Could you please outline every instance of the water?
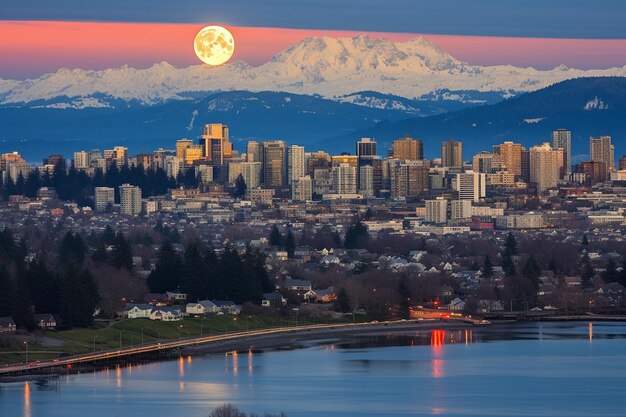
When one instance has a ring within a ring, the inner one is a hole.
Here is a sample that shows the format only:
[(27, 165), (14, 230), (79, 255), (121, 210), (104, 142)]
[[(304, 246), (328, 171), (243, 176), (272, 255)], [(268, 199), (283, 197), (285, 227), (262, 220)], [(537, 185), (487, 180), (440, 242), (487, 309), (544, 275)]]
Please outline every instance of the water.
[(232, 403), (244, 411), (260, 413), (284, 411), (291, 417), (330, 416), (418, 416), (425, 415), (464, 416), (626, 416), (626, 325), (619, 323), (536, 323), (456, 331), (444, 330), (414, 332), (409, 334), (354, 338), (345, 340), (315, 342), (302, 349), (259, 353), (197, 357), (65, 377), (45, 383), (0, 384), (0, 417), (143, 417), (206, 417), (214, 407), (224, 403)]

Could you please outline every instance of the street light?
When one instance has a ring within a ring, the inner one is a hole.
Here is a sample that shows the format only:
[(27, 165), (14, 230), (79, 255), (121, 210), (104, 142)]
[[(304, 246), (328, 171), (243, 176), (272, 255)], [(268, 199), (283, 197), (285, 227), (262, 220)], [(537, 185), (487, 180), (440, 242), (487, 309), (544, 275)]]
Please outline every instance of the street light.
[(26, 363), (28, 363), (29, 345), (27, 341), (22, 342), (25, 344), (26, 352)]

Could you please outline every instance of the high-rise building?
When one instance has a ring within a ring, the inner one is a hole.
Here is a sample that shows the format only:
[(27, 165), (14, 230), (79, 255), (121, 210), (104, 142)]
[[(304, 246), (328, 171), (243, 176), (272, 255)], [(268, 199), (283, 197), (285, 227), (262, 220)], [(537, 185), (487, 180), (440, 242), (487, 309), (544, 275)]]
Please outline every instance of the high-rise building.
[(115, 163), (119, 169), (120, 168), (121, 168), (128, 165), (128, 148), (121, 146), (115, 146), (113, 150), (113, 152), (114, 156), (113, 156)]
[(285, 162), (286, 156), (285, 143), (282, 141), (266, 141), (262, 143), (261, 151), (262, 167), (262, 182), (267, 187), (281, 187), (286, 185), (286, 166)]
[(408, 198), (420, 197), (427, 193), (429, 189), (429, 175), (430, 165), (428, 161), (422, 160), (399, 160), (395, 159), (391, 162), (390, 169), (390, 176), (391, 196), (395, 198), (410, 197)]
[(421, 140), (417, 140), (412, 138), (406, 135), (403, 139), (398, 139), (393, 141), (392, 145), (392, 149), (391, 156), (396, 159), (405, 160), (419, 160), (423, 159), (423, 144)]
[(377, 155), (377, 145), (376, 141), (370, 138), (363, 138), (357, 142), (356, 147), (356, 153), (358, 157), (367, 156), (372, 156)]
[(229, 129), (227, 125), (221, 124), (207, 124), (204, 128), (204, 132), (202, 136), (201, 143), (204, 149), (204, 156), (209, 163), (213, 165), (220, 166), (225, 165), (227, 160), (233, 156), (233, 150), (232, 145), (229, 141)]
[(463, 151), (462, 142), (450, 139), (442, 143), (441, 147), (442, 159), (442, 165), (445, 167), (463, 167)]
[(619, 161), (619, 170), (626, 170), (626, 156), (622, 156)]
[(60, 162), (65, 162), (65, 161), (64, 157), (60, 154), (52, 154), (45, 158), (43, 160), (43, 165), (48, 165), (55, 166)]
[(74, 168), (81, 170), (84, 170), (89, 168), (90, 167), (89, 154), (85, 151), (80, 151), (78, 152), (74, 152), (73, 157), (73, 164)]
[(176, 157), (177, 157), (184, 160), (185, 156), (185, 149), (193, 145), (193, 141), (190, 139), (180, 139), (176, 141)]
[(560, 178), (563, 162), (564, 153), (562, 148), (556, 149), (552, 148), (549, 143), (544, 143), (543, 145), (531, 147), (529, 151), (530, 182), (536, 183), (538, 192), (540, 193), (557, 185)]
[(522, 170), (522, 153), (524, 149), (521, 144), (510, 142), (512, 141), (505, 141), (504, 143), (493, 146), (493, 153), (500, 155), (500, 164), (509, 172), (518, 177), (523, 177)]
[(119, 187), (120, 195), (120, 210), (121, 214), (130, 215), (136, 215), (140, 214), (142, 209), (141, 194), (141, 187), (133, 186), (129, 184), (124, 184)]
[(326, 169), (331, 167), (332, 163), (332, 158), (328, 153), (321, 151), (317, 151), (306, 155), (306, 174), (313, 177), (315, 169), (322, 168)]
[(476, 202), (478, 202), (486, 196), (486, 174), (470, 171), (456, 174), (456, 177), (454, 181), (454, 188), (458, 193), (459, 200), (470, 200)]
[(571, 131), (566, 129), (558, 129), (552, 132), (552, 147), (556, 149), (563, 149), (563, 171), (561, 177), (569, 177), (572, 171), (571, 140)]
[(359, 168), (359, 179), (358, 183), (359, 193), (365, 197), (374, 197), (374, 169), (372, 165), (366, 165)]
[(451, 220), (459, 220), (468, 219), (472, 217), (472, 200), (452, 200), (450, 206), (450, 211), (451, 217), (450, 215)]
[(114, 203), (114, 188), (106, 187), (95, 187), (95, 208), (97, 212), (103, 212), (108, 210)]
[(425, 211), (425, 221), (432, 223), (439, 223), (439, 224), (447, 222), (447, 210), (448, 204), (447, 200), (442, 198), (438, 198), (435, 200), (428, 200), (424, 203), (426, 204)]
[(333, 167), (338, 166), (342, 164), (347, 164), (356, 168), (358, 167), (358, 160), (359, 160), (358, 156), (354, 155), (347, 154), (343, 154), (341, 155), (336, 155), (332, 156), (332, 165)]
[(357, 194), (357, 168), (347, 163), (342, 163), (337, 166), (333, 166), (332, 171), (333, 189), (336, 194)]
[(292, 200), (304, 202), (305, 201), (311, 201), (313, 192), (313, 183), (311, 177), (307, 175), (293, 180), (291, 184), (292, 188)]
[(292, 145), (288, 147), (287, 154), (287, 182), (289, 185), (293, 181), (304, 176), (305, 174), (305, 150), (303, 146), (296, 145)]
[(246, 152), (246, 153), (247, 162), (261, 162), (260, 157), (260, 145), (258, 142), (254, 141), (249, 141), (247, 145)]
[(596, 162), (601, 162), (605, 163), (607, 167), (607, 171), (609, 172), (614, 170), (614, 146), (612, 145), (612, 141), (611, 136), (599, 136), (595, 137), (590, 137), (590, 160)]
[(248, 189), (258, 188), (260, 185), (261, 172), (262, 166), (261, 162), (231, 162), (228, 165), (228, 181), (231, 183), (235, 183), (240, 174), (242, 175)]
[(608, 180), (608, 170), (606, 164), (607, 163), (595, 161), (584, 161), (577, 165), (575, 171), (578, 174), (584, 174), (584, 181), (586, 186), (591, 187), (596, 184), (604, 182)]
[(502, 166), (501, 155), (495, 153), (491, 153), (484, 151), (473, 156), (472, 163), (473, 172), (486, 173), (488, 174), (497, 172), (502, 170)]

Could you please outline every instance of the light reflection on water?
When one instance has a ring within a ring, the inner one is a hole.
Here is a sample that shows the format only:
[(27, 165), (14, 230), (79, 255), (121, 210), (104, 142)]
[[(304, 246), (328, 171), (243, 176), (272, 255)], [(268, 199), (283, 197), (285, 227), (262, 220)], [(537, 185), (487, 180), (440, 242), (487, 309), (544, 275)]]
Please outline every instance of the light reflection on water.
[(532, 323), (527, 324), (455, 330), (441, 329), (401, 334), (380, 335), (310, 343), (307, 349), (259, 353), (251, 351), (206, 357), (181, 357), (174, 361), (119, 367), (89, 374), (66, 376), (54, 381), (0, 385), (0, 416), (21, 417), (56, 417), (61, 409), (63, 417), (143, 417), (204, 417), (216, 406), (229, 402), (248, 412), (260, 413), (285, 411), (290, 417), (347, 416), (409, 416), (424, 415), (477, 416), (623, 416), (626, 408), (626, 325), (619, 323)]

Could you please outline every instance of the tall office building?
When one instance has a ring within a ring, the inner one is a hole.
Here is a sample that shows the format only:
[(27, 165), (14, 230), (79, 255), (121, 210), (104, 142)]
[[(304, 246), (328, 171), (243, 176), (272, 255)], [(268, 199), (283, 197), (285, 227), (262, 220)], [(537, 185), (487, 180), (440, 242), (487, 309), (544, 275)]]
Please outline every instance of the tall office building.
[(354, 155), (347, 154), (343, 154), (341, 155), (336, 155), (332, 156), (332, 165), (333, 167), (338, 166), (342, 164), (347, 164), (356, 168), (358, 167), (358, 160), (359, 160), (358, 156)]
[(124, 184), (119, 187), (120, 195), (120, 213), (127, 215), (136, 215), (140, 214), (142, 209), (141, 194), (141, 187), (133, 186), (129, 184)]
[(176, 142), (176, 157), (179, 158), (184, 162), (185, 166), (189, 166), (193, 165), (195, 161), (201, 160), (203, 157), (204, 149), (202, 145), (198, 145), (194, 144), (192, 140), (188, 139), (181, 139)]
[(422, 196), (428, 192), (429, 188), (429, 175), (430, 165), (428, 161), (420, 160), (398, 160), (394, 159), (391, 163), (390, 168), (390, 176), (391, 196), (395, 198), (413, 198)]
[(261, 162), (260, 157), (260, 145), (258, 142), (254, 141), (249, 141), (247, 145), (246, 152), (247, 163), (248, 162)]
[(342, 163), (337, 166), (333, 166), (332, 171), (333, 190), (337, 194), (357, 194), (357, 168), (347, 163)]
[(97, 212), (104, 212), (108, 209), (114, 204), (114, 188), (106, 187), (95, 187), (95, 208)]
[(454, 188), (458, 193), (459, 200), (470, 200), (476, 202), (478, 202), (486, 196), (486, 174), (470, 171), (456, 174), (456, 177), (454, 181)]
[(287, 154), (287, 183), (290, 184), (295, 180), (304, 176), (305, 174), (305, 150), (303, 146), (296, 145), (292, 145), (288, 147)]
[(73, 156), (73, 164), (74, 168), (81, 170), (87, 169), (90, 167), (89, 160), (89, 154), (85, 151), (78, 151), (80, 152), (75, 152)]
[(374, 169), (372, 165), (366, 165), (359, 168), (359, 173), (358, 190), (360, 194), (367, 198), (368, 197), (374, 197)]
[(232, 145), (229, 141), (229, 129), (227, 125), (221, 124), (207, 124), (204, 128), (204, 132), (202, 136), (201, 143), (204, 149), (204, 156), (209, 163), (213, 165), (220, 166), (225, 165), (226, 161), (233, 156), (233, 150)]
[(500, 164), (509, 172), (518, 177), (523, 177), (522, 160), (522, 153), (524, 149), (521, 144), (509, 141), (505, 141), (504, 143), (493, 146), (493, 153), (500, 155)]
[(228, 181), (231, 183), (235, 183), (240, 174), (246, 183), (247, 189), (251, 189), (258, 188), (260, 185), (261, 172), (262, 166), (261, 162), (231, 162), (228, 165)]
[(128, 148), (121, 146), (115, 146), (113, 150), (114, 154), (114, 157), (113, 157), (118, 168), (122, 168), (124, 166), (128, 165)]
[(307, 175), (293, 180), (291, 184), (292, 188), (292, 200), (301, 202), (308, 201), (312, 201), (313, 187), (313, 182), (310, 176)]
[(561, 176), (568, 178), (572, 171), (571, 140), (571, 131), (564, 129), (558, 129), (552, 132), (552, 147), (556, 149), (563, 149), (563, 172)]
[(358, 157), (367, 156), (372, 156), (377, 155), (377, 145), (376, 141), (370, 138), (363, 138), (357, 142), (356, 147), (356, 153)]
[(619, 170), (626, 170), (626, 156), (622, 156), (619, 161)]
[(417, 140), (407, 136), (402, 139), (398, 139), (393, 141), (392, 146), (392, 153), (393, 158), (403, 160), (423, 160), (423, 144), (421, 140)]
[(612, 141), (611, 136), (599, 136), (595, 137), (590, 137), (590, 160), (596, 162), (602, 162), (606, 164), (609, 172), (614, 170), (614, 146), (612, 145)]
[(548, 142), (544, 144), (532, 147), (529, 151), (530, 182), (536, 183), (538, 192), (540, 193), (557, 185), (559, 180), (563, 164), (564, 154), (563, 149), (553, 149)]
[(450, 139), (442, 143), (441, 147), (442, 159), (442, 165), (445, 167), (463, 167), (463, 153), (462, 142)]
[(495, 153), (491, 153), (484, 151), (473, 156), (472, 163), (472, 168), (474, 172), (485, 173), (489, 174), (498, 172), (502, 170), (502, 160), (501, 155)]
[(446, 199), (440, 198), (434, 200), (428, 200), (424, 203), (426, 204), (425, 211), (425, 218), (426, 222), (435, 223), (439, 223), (439, 224), (447, 222), (447, 211), (448, 203)]
[(332, 160), (331, 155), (327, 153), (322, 151), (318, 151), (307, 154), (306, 163), (306, 174), (313, 177), (315, 169), (322, 168), (330, 168), (332, 164)]
[(286, 166), (285, 162), (286, 156), (285, 143), (282, 141), (266, 141), (262, 143), (261, 149), (262, 171), (262, 181), (265, 186), (270, 187), (281, 187), (286, 185)]

